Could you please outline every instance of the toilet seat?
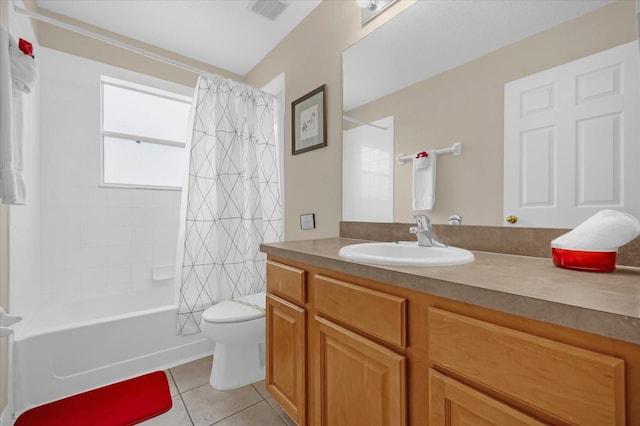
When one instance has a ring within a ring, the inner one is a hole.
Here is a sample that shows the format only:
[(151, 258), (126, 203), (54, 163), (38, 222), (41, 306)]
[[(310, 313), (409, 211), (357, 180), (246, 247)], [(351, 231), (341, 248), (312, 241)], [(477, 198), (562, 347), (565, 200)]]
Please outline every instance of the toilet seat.
[(202, 320), (209, 323), (228, 323), (249, 321), (264, 317), (264, 311), (266, 303), (266, 293), (257, 293), (230, 300), (223, 301), (209, 308), (203, 313)]

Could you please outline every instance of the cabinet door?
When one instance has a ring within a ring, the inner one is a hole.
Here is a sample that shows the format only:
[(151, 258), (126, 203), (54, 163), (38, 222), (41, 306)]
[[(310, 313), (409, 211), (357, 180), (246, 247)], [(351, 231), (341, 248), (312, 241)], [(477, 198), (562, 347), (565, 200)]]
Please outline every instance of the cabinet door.
[(401, 426), (406, 424), (406, 358), (355, 333), (349, 331), (323, 318), (315, 317), (318, 328), (319, 349), (316, 358), (316, 403), (318, 404), (316, 424), (330, 426), (346, 425), (353, 426)]
[(488, 426), (493, 425), (542, 425), (545, 424), (465, 385), (432, 369), (429, 369), (430, 398), (429, 402), (430, 426), (461, 425)]
[(274, 398), (298, 425), (305, 425), (305, 406), (306, 402), (305, 389), (305, 313), (303, 309), (267, 293), (266, 306), (266, 388)]

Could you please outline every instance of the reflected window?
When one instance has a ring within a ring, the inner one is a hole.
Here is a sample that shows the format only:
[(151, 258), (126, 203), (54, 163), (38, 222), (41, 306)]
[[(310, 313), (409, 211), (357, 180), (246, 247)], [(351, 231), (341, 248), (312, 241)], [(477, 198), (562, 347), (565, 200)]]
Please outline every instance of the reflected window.
[(383, 150), (362, 145), (360, 154), (361, 164), (361, 180), (362, 197), (366, 199), (383, 200), (389, 200), (391, 180), (391, 157), (388, 151)]

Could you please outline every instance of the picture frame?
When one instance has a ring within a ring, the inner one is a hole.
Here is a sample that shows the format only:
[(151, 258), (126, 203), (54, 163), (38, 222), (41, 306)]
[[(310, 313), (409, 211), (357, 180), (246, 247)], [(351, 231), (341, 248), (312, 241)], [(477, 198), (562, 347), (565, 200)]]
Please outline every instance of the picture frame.
[(326, 129), (326, 85), (324, 84), (292, 102), (292, 156), (327, 146)]

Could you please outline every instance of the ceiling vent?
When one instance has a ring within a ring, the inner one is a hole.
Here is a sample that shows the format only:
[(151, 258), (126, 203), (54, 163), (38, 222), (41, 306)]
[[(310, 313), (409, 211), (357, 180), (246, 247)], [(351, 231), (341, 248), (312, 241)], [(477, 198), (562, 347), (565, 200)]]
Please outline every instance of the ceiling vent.
[(254, 0), (248, 6), (251, 11), (257, 14), (267, 18), (273, 21), (275, 21), (281, 14), (289, 5), (288, 1), (280, 0)]

